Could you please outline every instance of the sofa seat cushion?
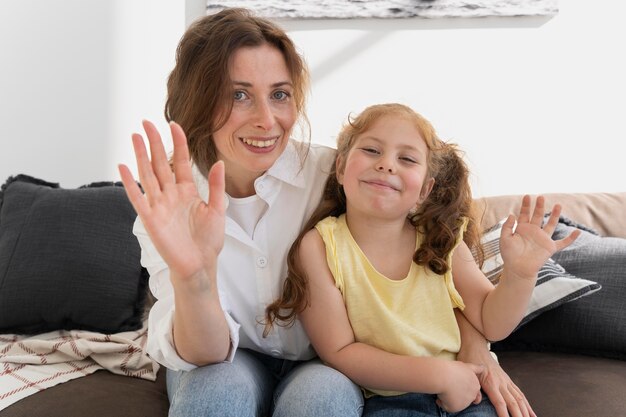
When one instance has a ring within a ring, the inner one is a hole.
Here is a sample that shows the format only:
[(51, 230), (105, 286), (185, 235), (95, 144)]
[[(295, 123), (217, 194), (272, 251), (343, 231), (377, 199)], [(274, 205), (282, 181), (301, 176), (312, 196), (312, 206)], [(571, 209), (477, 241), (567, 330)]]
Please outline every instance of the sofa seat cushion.
[(626, 384), (626, 361), (571, 354), (510, 351), (497, 353), (501, 365), (524, 394), (538, 416), (571, 417), (607, 415), (608, 416), (624, 416)]
[(169, 404), (165, 381), (165, 368), (161, 367), (155, 382), (113, 374), (104, 370), (49, 388), (34, 395), (25, 398), (0, 411), (0, 417), (31, 417), (35, 416), (58, 417), (86, 417), (137, 416), (164, 417), (168, 415)]

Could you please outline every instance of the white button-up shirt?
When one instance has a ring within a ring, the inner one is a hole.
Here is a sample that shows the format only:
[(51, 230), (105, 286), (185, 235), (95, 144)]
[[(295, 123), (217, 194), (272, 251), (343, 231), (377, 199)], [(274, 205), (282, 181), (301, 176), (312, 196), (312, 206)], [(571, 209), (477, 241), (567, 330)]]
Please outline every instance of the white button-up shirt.
[[(269, 206), (257, 224), (253, 237), (249, 236), (235, 221), (227, 216), (226, 221), (224, 246), (218, 258), (217, 280), (220, 299), (229, 328), (232, 346), (228, 361), (232, 360), (237, 347), (249, 348), (272, 356), (293, 360), (305, 360), (316, 356), (299, 322), (288, 328), (276, 325), (266, 339), (262, 336), (265, 308), (279, 296), (287, 271), (286, 257), (291, 245), (318, 204), (335, 155), (334, 149), (311, 144), (303, 166), (302, 161), (306, 146), (291, 140), (284, 152), (267, 172), (254, 182), (256, 193)], [(150, 290), (157, 300), (149, 313), (147, 352), (152, 358), (168, 368), (176, 370), (189, 370), (196, 367), (180, 358), (174, 347), (173, 334), (174, 291), (169, 278), (169, 269), (153, 245), (141, 221), (137, 218), (133, 231), (142, 247), (141, 263), (150, 273)], [(206, 201), (208, 194), (208, 182), (193, 166), (196, 185), (202, 198)]]

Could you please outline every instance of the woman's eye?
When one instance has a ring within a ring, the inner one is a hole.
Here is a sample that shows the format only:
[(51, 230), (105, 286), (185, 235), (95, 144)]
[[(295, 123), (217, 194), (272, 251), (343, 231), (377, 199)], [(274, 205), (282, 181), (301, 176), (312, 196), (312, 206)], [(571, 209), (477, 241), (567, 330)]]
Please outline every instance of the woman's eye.
[(233, 93), (233, 99), (236, 101), (241, 101), (247, 98), (247, 94), (243, 91), (239, 90)]
[(277, 100), (284, 100), (291, 96), (290, 95), (290, 94), (285, 91), (280, 90), (273, 93), (273, 98)]

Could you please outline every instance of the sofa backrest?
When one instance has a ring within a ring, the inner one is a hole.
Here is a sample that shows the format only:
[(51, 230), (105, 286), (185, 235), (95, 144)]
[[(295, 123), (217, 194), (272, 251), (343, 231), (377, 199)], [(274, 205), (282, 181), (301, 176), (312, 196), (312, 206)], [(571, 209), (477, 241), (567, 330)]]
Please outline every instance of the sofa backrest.
[[(557, 203), (563, 207), (562, 215), (576, 222), (594, 229), (602, 235), (607, 236), (626, 238), (626, 192), (618, 193), (553, 193), (543, 194), (546, 199), (547, 210)], [(491, 226), (511, 213), (518, 214), (521, 203), (522, 195), (507, 195), (505, 196), (494, 196), (479, 198), (475, 200), (477, 212), (481, 217), (481, 226), (485, 229)]]

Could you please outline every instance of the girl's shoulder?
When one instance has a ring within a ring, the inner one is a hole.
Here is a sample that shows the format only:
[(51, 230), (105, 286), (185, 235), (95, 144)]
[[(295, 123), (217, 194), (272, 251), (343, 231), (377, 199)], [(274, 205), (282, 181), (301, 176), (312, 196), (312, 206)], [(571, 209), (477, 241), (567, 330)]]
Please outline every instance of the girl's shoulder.
[(332, 231), (336, 229), (337, 227), (341, 227), (345, 222), (345, 214), (343, 214), (338, 217), (333, 216), (329, 216), (319, 221), (314, 227), (321, 233)]

